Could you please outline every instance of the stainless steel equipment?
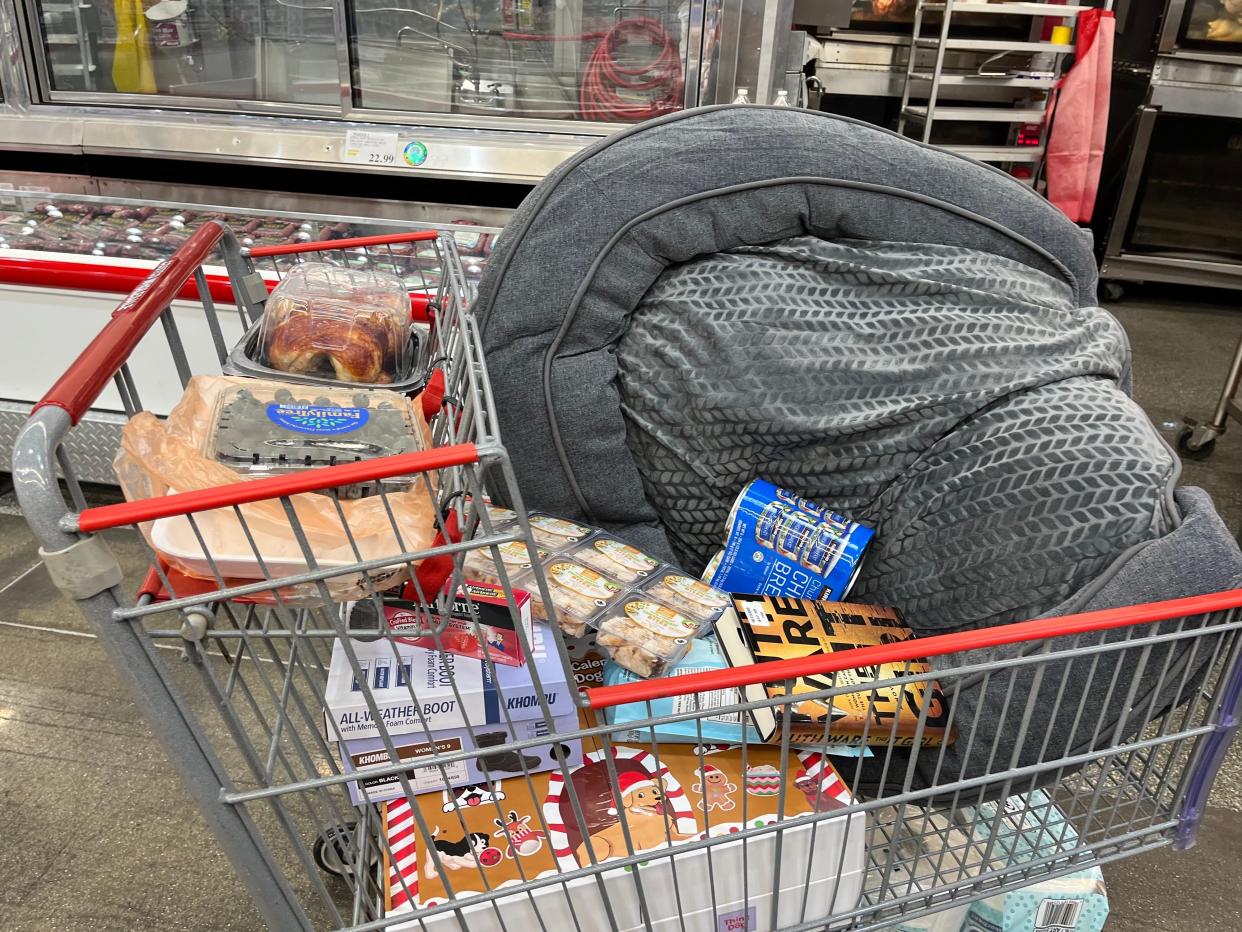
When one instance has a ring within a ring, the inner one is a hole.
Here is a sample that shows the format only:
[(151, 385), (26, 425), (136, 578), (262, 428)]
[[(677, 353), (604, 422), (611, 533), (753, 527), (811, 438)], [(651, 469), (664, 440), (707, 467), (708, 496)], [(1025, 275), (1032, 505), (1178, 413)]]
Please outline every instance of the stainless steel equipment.
[[(1236, 219), (1242, 215), (1242, 188), (1236, 179), (1242, 160), (1242, 24), (1227, 11), (1231, 4), (1210, 0), (1169, 0), (1157, 42), (1158, 50), (1146, 95), (1136, 114), (1136, 126), (1115, 211), (1108, 229), (1100, 275), (1113, 281), (1157, 281), (1242, 289), (1242, 233)], [(1197, 434), (1191, 441), (1196, 449), (1209, 441), (1207, 434)], [(1217, 433), (1225, 427), (1223, 409), (1213, 421)]]
[[(931, 142), (936, 122), (1006, 124), (1014, 127), (1000, 145), (950, 144), (946, 147), (985, 162), (1002, 164), (1027, 163), (1035, 167), (1026, 177), (1034, 184), (1046, 149), (1040, 133), (1028, 139), (1017, 127), (1044, 124), (1052, 88), (1058, 84), (1063, 56), (1073, 51), (1071, 43), (1040, 40), (1041, 25), (1046, 18), (1070, 24), (1085, 7), (1077, 5), (1016, 2), (972, 2), (968, 0), (933, 2), (917, 0), (897, 131), (905, 133), (912, 124), (923, 142)], [(953, 29), (953, 16), (957, 12), (1020, 18), (1030, 21), (1029, 35), (1022, 40), (966, 37)], [(945, 106), (939, 101), (942, 88), (954, 85), (965, 88), (991, 87), (1004, 89), (1012, 98), (1006, 106)], [(966, 71), (945, 67), (948, 51), (974, 51), (991, 53), (981, 65)], [(921, 64), (916, 53), (920, 48), (935, 53), (930, 67)], [(923, 32), (928, 12), (938, 17), (931, 34)], [(995, 65), (1010, 53), (1018, 54), (1015, 63)]]

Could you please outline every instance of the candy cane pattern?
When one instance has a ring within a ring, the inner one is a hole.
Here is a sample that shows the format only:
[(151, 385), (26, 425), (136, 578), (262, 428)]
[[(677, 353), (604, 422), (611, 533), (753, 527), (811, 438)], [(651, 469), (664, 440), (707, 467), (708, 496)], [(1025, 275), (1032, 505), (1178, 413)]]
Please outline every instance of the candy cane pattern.
[(408, 797), (383, 803), (386, 835), (388, 847), (385, 851), (385, 859), (388, 865), (386, 883), (389, 912), (412, 910), (417, 902), (419, 870), (416, 846), (417, 832), (413, 813)]
[[(658, 783), (662, 785), (674, 817), (669, 824), (672, 829), (683, 834), (699, 832), (692, 805), (680, 784), (649, 751), (639, 748), (612, 746), (614, 760), (628, 760), (637, 763)], [(548, 826), (548, 835), (554, 857), (562, 870), (574, 870), (580, 868), (569, 841), (561, 810), (561, 802), (565, 795), (565, 782), (562, 772), (554, 771), (549, 775), (548, 792), (543, 808), (544, 818)], [(601, 749), (584, 754), (582, 767), (603, 761), (607, 752)]]
[[(796, 780), (806, 779), (813, 780), (818, 779), (818, 797), (823, 800), (834, 800), (842, 806), (849, 806), (852, 802), (852, 796), (848, 788), (826, 756), (816, 752), (800, 752), (798, 756), (804, 771)], [(811, 793), (806, 793), (810, 805), (816, 809), (816, 802)]]

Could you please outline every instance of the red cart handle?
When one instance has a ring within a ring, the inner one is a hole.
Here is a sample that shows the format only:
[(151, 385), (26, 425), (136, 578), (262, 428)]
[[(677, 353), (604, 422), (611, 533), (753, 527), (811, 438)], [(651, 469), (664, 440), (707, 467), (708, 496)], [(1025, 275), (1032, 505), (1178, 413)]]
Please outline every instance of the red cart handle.
[(258, 247), (250, 248), (249, 255), (253, 258), (258, 258), (324, 251), (325, 249), (338, 250), (350, 248), (436, 240), (441, 234), (436, 230), (425, 230), (407, 233), (336, 239), (327, 241)]
[(47, 406), (57, 406), (67, 411), (75, 425), (88, 410), (155, 322), (176, 297), (185, 283), (204, 262), (226, 231), (224, 225), (210, 220), (194, 232), (170, 258), (158, 264), (134, 290), (113, 312), (111, 319), (35, 406), (34, 411)]
[(476, 463), (479, 459), (478, 449), (472, 442), (417, 452), (401, 454), (261, 479), (242, 481), (205, 489), (85, 509), (77, 515), (77, 530), (87, 533), (169, 517), (240, 505), (381, 479), (409, 475)]
[(821, 676), (845, 670), (887, 663), (896, 663), (1021, 642), (1028, 642), (1208, 614), (1242, 607), (1242, 588), (1210, 594), (1023, 622), (837, 652), (680, 676), (657, 678), (584, 690), (591, 709), (603, 709), (623, 704), (760, 684), (776, 684), (806, 676)]

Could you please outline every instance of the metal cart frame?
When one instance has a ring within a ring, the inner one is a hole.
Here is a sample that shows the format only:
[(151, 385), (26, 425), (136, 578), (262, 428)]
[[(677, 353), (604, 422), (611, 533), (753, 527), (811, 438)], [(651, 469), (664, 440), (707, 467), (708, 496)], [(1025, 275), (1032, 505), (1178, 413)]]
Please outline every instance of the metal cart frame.
[[(835, 758), (844, 784), (859, 787), (868, 767), (882, 770), (876, 793), (826, 806), (814, 784), (800, 809), (793, 791), (736, 792), (741, 818), (688, 810), (698, 832), (674, 836), (664, 809), (667, 844), (639, 845), (628, 821), (619, 819), (622, 853), (605, 858), (587, 830), (575, 865), (528, 875), (493, 888), (481, 862), (436, 844), (438, 830), (419, 809), (414, 770), (438, 770), (445, 782), (444, 820), (468, 829), (448, 768), (481, 752), (455, 751), (403, 763), (386, 726), (376, 727), (390, 761), (367, 772), (397, 779), (410, 812), (399, 843), (364, 786), (364, 804), (352, 807), (344, 790), (356, 777), (337, 764), (337, 740), (322, 716), (327, 651), (340, 648), (374, 722), (382, 722), (374, 690), (358, 661), (355, 635), (327, 589), (330, 582), (358, 575), (377, 604), (397, 567), (422, 608), (414, 629), (381, 624), (367, 635), (396, 651), (403, 637), (429, 637), (443, 648), (447, 593), (455, 592), (471, 555), (491, 557), (516, 622), (518, 596), (498, 548), (525, 546), (534, 569), (521, 586), (544, 603), (556, 659), (572, 670), (574, 642), (563, 635), (517, 484), (499, 436), (478, 337), (449, 237), (407, 233), (430, 246), (439, 279), (426, 289), (433, 374), (421, 399), (436, 446), (424, 451), (99, 507), (87, 507), (62, 442), (112, 381), (131, 416), (142, 408), (128, 356), (159, 320), (182, 384), (192, 377), (171, 306), (191, 279), (210, 319), (224, 295), (202, 267), (218, 247), (243, 324), (254, 323), (268, 292), (262, 278), (226, 228), (211, 222), (149, 275), (35, 408), (12, 454), (16, 492), (52, 578), (89, 619), (269, 927), (376, 929), (720, 928), (723, 920), (750, 928), (875, 929), (1165, 845), (1191, 847), (1212, 783), (1242, 714), (1241, 590), (1004, 626), (741, 668), (608, 686), (587, 682), (577, 701), (583, 727), (557, 740), (593, 742), (614, 802), (621, 797), (618, 750), (649, 756), (658, 765), (669, 744), (659, 727), (689, 721), (697, 731), (692, 753), (702, 774), (717, 748), (703, 737), (706, 718), (814, 700), (828, 707), (861, 691), (837, 680), (840, 671), (895, 662), (898, 674), (870, 686), (861, 742), (875, 745), (875, 758)], [(254, 528), (248, 507), (278, 503), (306, 562), (305, 572), (268, 573), (252, 536), (259, 573), (251, 579), (178, 577), (154, 550), (147, 579), (131, 597), (103, 534), (174, 517), (196, 527), (215, 512)], [(343, 566), (320, 566), (298, 520), (297, 497), (388, 477), (406, 477), (436, 503), (435, 538)], [(956, 749), (983, 762), (973, 774), (945, 770), (946, 747), (918, 747), (930, 727), (928, 707), (919, 709), (913, 749), (895, 750), (896, 720), (880, 714), (883, 691), (935, 679), (948, 694), (981, 683), (1003, 721), (1011, 713), (1020, 743), (1043, 742), (1035, 763), (976, 741), (978, 723), (946, 716)], [(741, 762), (767, 753), (782, 778), (840, 749), (830, 742), (795, 749), (786, 726), (772, 747), (740, 746)], [(550, 777), (566, 782), (560, 818), (587, 826), (587, 806), (563, 758)], [(1064, 711), (1090, 735), (1087, 748), (1060, 747), (1040, 722)], [(704, 707), (703, 695), (765, 683), (769, 699)], [(379, 240), (284, 247), (292, 255), (385, 247)], [(485, 504), (485, 476), (507, 494), (515, 514), (500, 521)], [(608, 710), (636, 703), (647, 712), (622, 726), (609, 723)], [(866, 852), (855, 890), (846, 890), (847, 851)], [(535, 776), (523, 761), (509, 792), (536, 794)], [(1037, 841), (1019, 853), (1012, 844), (1014, 812)], [(982, 661), (970, 652), (1006, 645), (1023, 647), (1005, 660)], [(793, 682), (804, 675), (818, 676), (824, 688), (792, 696)], [(530, 815), (546, 838), (565, 827), (548, 822), (546, 805)], [(541, 718), (552, 722), (550, 701), (531, 665)], [(495, 800), (497, 833), (513, 852), (515, 838)], [(188, 663), (173, 667), (156, 645), (179, 644)], [(547, 738), (509, 741), (494, 750), (525, 752)], [(672, 696), (684, 700), (672, 714), (656, 714), (651, 703)], [(419, 880), (443, 885), (444, 895), (420, 897)], [(763, 794), (768, 814), (757, 819), (745, 815)], [(930, 782), (915, 779), (919, 762), (935, 765)], [(211, 332), (222, 363), (227, 350), (217, 325)], [(918, 665), (921, 658), (947, 658), (934, 671)], [(516, 627), (528, 657), (534, 635)], [(403, 685), (417, 706), (416, 684), (408, 673)], [(1109, 716), (1087, 704), (1106, 695)], [(652, 770), (651, 782), (667, 788), (667, 776)], [(729, 866), (740, 850), (742, 877)]]
[(1194, 460), (1206, 459), (1214, 452), (1217, 439), (1225, 433), (1230, 419), (1242, 420), (1242, 408), (1237, 401), (1237, 392), (1242, 379), (1242, 339), (1238, 340), (1225, 381), (1211, 420), (1205, 423), (1189, 417), (1184, 418), (1185, 425), (1177, 437), (1177, 449), (1185, 456)]

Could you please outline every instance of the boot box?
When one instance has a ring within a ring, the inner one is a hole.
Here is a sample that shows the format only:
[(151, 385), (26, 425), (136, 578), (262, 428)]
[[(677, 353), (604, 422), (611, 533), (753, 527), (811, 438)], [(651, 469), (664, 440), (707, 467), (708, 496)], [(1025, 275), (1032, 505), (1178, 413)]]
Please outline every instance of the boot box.
[[(400, 636), (373, 641), (355, 640), (335, 640), (325, 692), (325, 733), (329, 741), (377, 737), (380, 733), (363, 689), (364, 682), (374, 701), (380, 721), (389, 735), (434, 733), (444, 729), (490, 726), (505, 722), (543, 718), (545, 706), (553, 719), (576, 711), (576, 693), (566, 684), (566, 674), (547, 626), (534, 625), (531, 632), (531, 654), (525, 667), (513, 667), (401, 643)], [(351, 663), (350, 651), (358, 664)]]
[[(582, 764), (581, 739), (561, 740), (556, 736), (577, 731), (578, 716), (574, 712), (554, 719), (551, 727), (541, 718), (513, 721), (511, 730), (502, 725), (442, 730), (423, 735), (407, 734), (393, 737), (397, 758), (391, 758), (379, 737), (349, 740), (339, 743), (344, 772), (383, 768), (389, 764), (477, 750), (479, 754), (462, 760), (404, 771), (414, 794), (438, 792), (447, 811), (452, 811), (454, 798), (462, 808), (505, 799), (503, 782), (558, 768), (562, 761), (571, 768)], [(401, 780), (396, 774), (382, 774), (347, 784), (354, 805), (397, 798), (405, 795)], [(490, 750), (507, 744), (541, 738), (543, 742), (519, 749)]]

